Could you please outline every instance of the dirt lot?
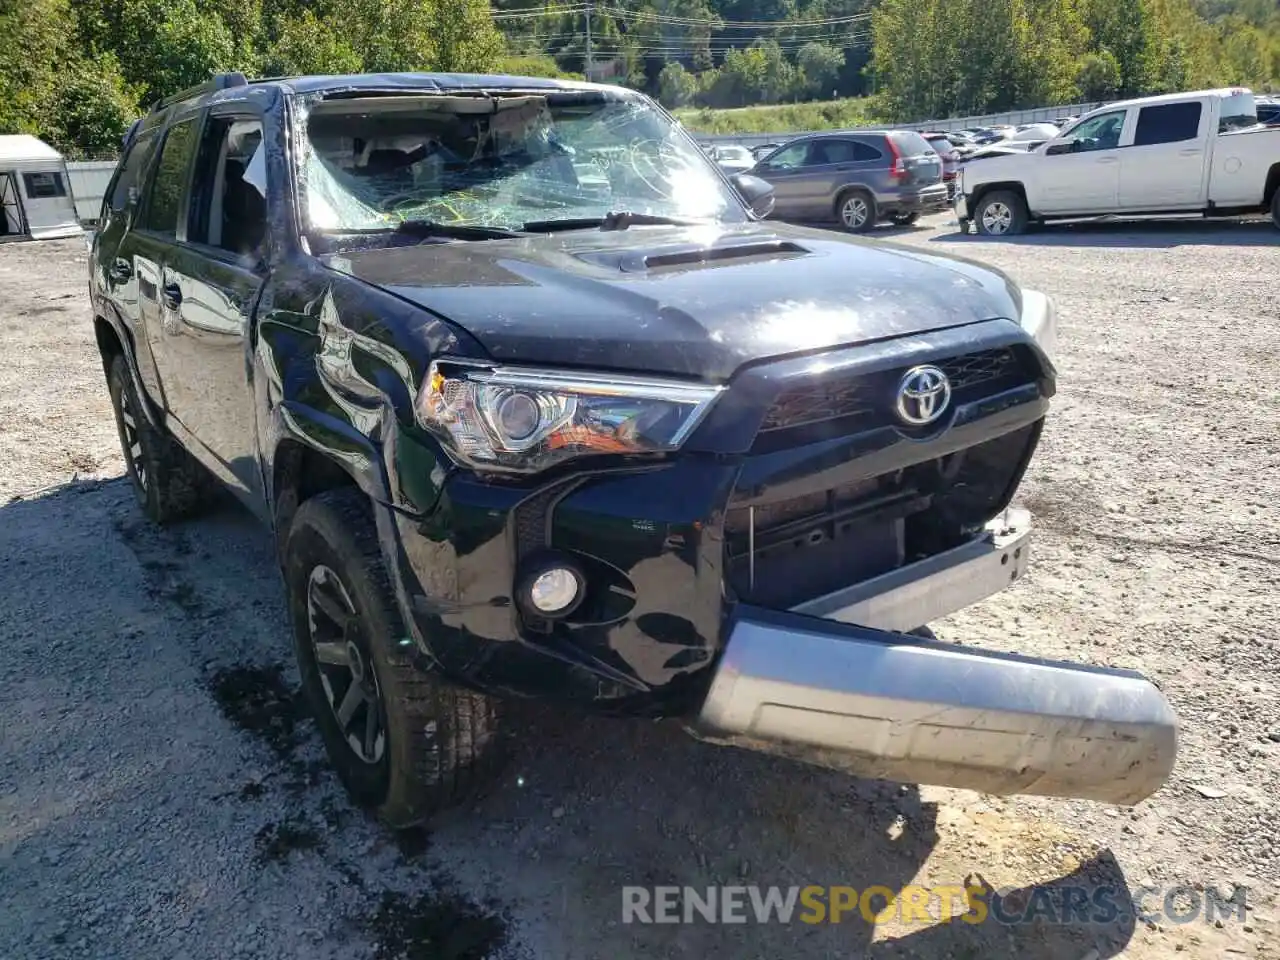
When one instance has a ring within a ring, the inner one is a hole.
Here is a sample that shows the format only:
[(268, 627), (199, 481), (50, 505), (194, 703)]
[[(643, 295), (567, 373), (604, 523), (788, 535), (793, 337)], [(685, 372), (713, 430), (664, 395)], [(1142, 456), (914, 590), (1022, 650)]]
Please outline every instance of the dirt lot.
[[(0, 245), (0, 858), (0, 956), (17, 958), (412, 957), (430, 960), (847, 957), (1280, 957), (1280, 924), (1274, 894), (1280, 875), (1280, 413), (1274, 374), (1280, 318), (1276, 233), (1262, 223), (1061, 229), (997, 244), (958, 236), (940, 222), (896, 236), (923, 248), (984, 258), (1059, 299), (1062, 387), (1042, 451), (1021, 494), (1040, 522), (1032, 576), (1006, 594), (935, 627), (942, 638), (1145, 670), (1168, 691), (1184, 723), (1180, 764), (1165, 790), (1133, 810), (866, 783), (757, 756), (695, 744), (676, 728), (523, 709), (515, 760), (490, 798), (398, 843), (348, 806), (297, 703), (280, 585), (265, 534), (237, 507), (163, 533), (143, 522), (125, 482), (85, 299), (83, 244)], [(1008, 926), (1000, 921), (870, 925), (854, 910), (838, 924), (632, 925), (620, 922), (623, 884), (854, 885), (959, 884), (972, 875), (1007, 893), (1006, 906), (1075, 888), (1111, 895), (1118, 914), (1107, 922)], [(1250, 885), (1246, 921), (1134, 919), (1139, 886), (1157, 888), (1137, 905), (1155, 913), (1169, 903), (1186, 910), (1206, 889)]]

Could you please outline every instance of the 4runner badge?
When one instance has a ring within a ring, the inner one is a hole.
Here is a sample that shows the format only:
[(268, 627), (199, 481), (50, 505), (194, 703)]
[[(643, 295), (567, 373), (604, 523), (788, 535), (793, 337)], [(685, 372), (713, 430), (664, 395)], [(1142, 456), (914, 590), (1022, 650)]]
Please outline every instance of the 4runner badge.
[(905, 373), (899, 383), (897, 394), (896, 411), (901, 420), (912, 426), (923, 426), (936, 421), (947, 410), (951, 395), (951, 387), (948, 376), (936, 366), (924, 365), (912, 368)]

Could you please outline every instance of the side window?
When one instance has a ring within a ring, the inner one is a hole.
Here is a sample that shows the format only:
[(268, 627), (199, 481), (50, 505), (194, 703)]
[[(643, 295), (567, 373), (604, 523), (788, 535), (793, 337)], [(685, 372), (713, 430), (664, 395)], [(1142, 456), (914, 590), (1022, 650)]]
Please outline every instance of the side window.
[(1159, 105), (1142, 108), (1139, 113), (1133, 145), (1137, 146), (1180, 142), (1197, 138), (1202, 109), (1200, 101)]
[(171, 235), (176, 234), (179, 215), (187, 182), (187, 174), (196, 145), (197, 119), (192, 118), (173, 125), (165, 138), (153, 179), (145, 215), (144, 228)]
[(848, 163), (865, 157), (859, 157), (859, 148), (864, 145), (853, 141), (841, 140), (821, 140), (814, 143), (810, 161), (815, 164), (833, 164)]
[(213, 117), (208, 124), (200, 146), (189, 214), (187, 238), (189, 242), (219, 248), (238, 255), (254, 254), (266, 234), (266, 175), (262, 124), (254, 118)]
[(879, 150), (870, 144), (862, 142), (853, 142), (853, 160), (858, 162), (879, 160), (884, 154)]
[(66, 196), (66, 188), (62, 174), (57, 172), (36, 172), (23, 174), (24, 187), (27, 197), (32, 200), (57, 198)]
[(805, 165), (805, 161), (809, 146), (808, 141), (791, 145), (783, 148), (767, 159), (768, 165), (773, 168), (783, 170), (798, 168)]
[(1093, 150), (1112, 149), (1118, 146), (1127, 111), (1120, 110), (1098, 115), (1081, 123), (1071, 131), (1071, 135), (1080, 143), (1078, 150), (1088, 151)]
[(155, 140), (154, 132), (139, 135), (124, 158), (112, 187), (109, 199), (110, 207), (115, 212), (123, 211), (132, 202), (136, 201), (145, 168), (153, 153)]

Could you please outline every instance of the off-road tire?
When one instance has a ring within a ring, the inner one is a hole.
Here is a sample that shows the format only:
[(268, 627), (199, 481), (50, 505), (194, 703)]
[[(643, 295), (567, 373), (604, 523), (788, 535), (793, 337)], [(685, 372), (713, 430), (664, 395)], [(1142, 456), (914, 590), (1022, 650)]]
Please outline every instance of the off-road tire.
[(912, 212), (903, 214), (896, 214), (890, 218), (892, 223), (897, 226), (909, 226), (913, 225), (918, 221), (920, 216), (919, 212)]
[[(393, 829), (406, 829), (423, 823), (436, 813), (462, 801), (492, 779), (500, 759), (499, 717), (495, 699), (451, 685), (418, 664), (389, 581), (369, 499), (355, 487), (326, 491), (302, 503), (293, 519), (284, 551), (284, 572), (297, 656), (304, 689), (332, 763), (351, 797)], [(307, 596), (311, 573), (321, 564), (336, 574), (355, 608), (356, 634), (376, 678), (386, 745), (377, 763), (365, 762), (348, 743), (321, 680), (311, 634)]]
[[(973, 212), (973, 221), (979, 234), (987, 236), (1000, 237), (1019, 235), (1025, 231), (1028, 223), (1028, 212), (1025, 201), (1020, 195), (1012, 191), (998, 190), (986, 194), (981, 198)], [(1004, 227), (998, 229), (998, 224)]]
[(107, 373), (108, 385), (126, 469), (141, 508), (153, 522), (163, 525), (195, 515), (208, 505), (216, 496), (216, 485), (206, 470), (164, 430), (153, 425), (147, 418), (129, 372), (128, 363), (123, 355), (117, 354), (110, 358)]
[[(877, 222), (878, 216), (874, 198), (867, 190), (857, 189), (850, 189), (842, 192), (837, 199), (835, 207), (835, 212), (837, 220), (843, 229), (852, 233), (865, 233), (871, 230)], [(866, 206), (866, 216), (860, 223), (851, 221), (845, 214), (845, 205), (856, 199), (861, 200)]]

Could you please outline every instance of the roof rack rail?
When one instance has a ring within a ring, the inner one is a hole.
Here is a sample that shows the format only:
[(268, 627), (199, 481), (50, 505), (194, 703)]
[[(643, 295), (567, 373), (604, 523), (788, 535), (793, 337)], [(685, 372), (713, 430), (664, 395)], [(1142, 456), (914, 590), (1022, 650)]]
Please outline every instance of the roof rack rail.
[(192, 87), (163, 98), (152, 105), (152, 111), (205, 94), (215, 93), (221, 90), (247, 86), (248, 81), (244, 73), (238, 72), (229, 72), (214, 75), (209, 81)]

